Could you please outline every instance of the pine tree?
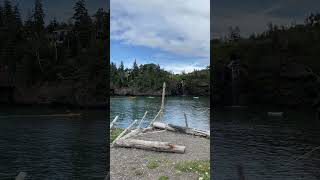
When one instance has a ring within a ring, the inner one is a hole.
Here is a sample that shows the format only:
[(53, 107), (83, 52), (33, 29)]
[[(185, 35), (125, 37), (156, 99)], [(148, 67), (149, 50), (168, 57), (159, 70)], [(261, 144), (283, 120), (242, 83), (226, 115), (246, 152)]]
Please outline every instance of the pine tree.
[(95, 20), (95, 22), (97, 29), (101, 29), (103, 28), (104, 14), (105, 13), (103, 9), (104, 8), (99, 8), (95, 15), (94, 14)]
[(107, 24), (109, 19), (108, 18), (108, 13), (103, 10), (103, 8), (99, 8), (95, 15), (94, 14), (95, 20), (95, 25), (97, 36), (102, 39), (106, 40), (108, 32), (107, 30), (108, 26)]
[(1, 28), (4, 24), (4, 10), (2, 6), (0, 4), (0, 26)]
[(24, 23), (24, 30), (28, 33), (26, 34), (30, 34), (32, 31), (34, 24), (33, 20), (33, 16), (31, 12), (28, 12), (27, 18), (25, 22)]
[(4, 3), (4, 11), (3, 9), (4, 13), (3, 12), (4, 16), (4, 25), (9, 28), (11, 26), (11, 22), (13, 19), (13, 12), (11, 2), (9, 0), (5, 0)]
[(43, 31), (44, 27), (44, 19), (45, 15), (43, 10), (42, 1), (40, 0), (35, 0), (34, 9), (33, 17), (34, 19), (34, 24), (36, 32), (39, 33)]
[(59, 25), (55, 17), (54, 20), (51, 21), (47, 27), (48, 32), (52, 32), (57, 29), (57, 28)]
[(14, 6), (13, 15), (15, 28), (18, 30), (22, 27), (22, 22), (20, 13), (17, 5)]
[(124, 65), (122, 60), (119, 67), (119, 71), (121, 72), (124, 72)]
[(134, 79), (138, 74), (139, 72), (139, 68), (137, 64), (136, 59), (133, 64), (133, 68), (132, 73)]
[(73, 16), (73, 18), (75, 21), (74, 29), (78, 36), (78, 38), (80, 41), (80, 46), (83, 47), (88, 47), (89, 43), (90, 44), (92, 29), (92, 21), (89, 15), (85, 5), (85, 0), (80, 0), (75, 4), (74, 8), (75, 12)]

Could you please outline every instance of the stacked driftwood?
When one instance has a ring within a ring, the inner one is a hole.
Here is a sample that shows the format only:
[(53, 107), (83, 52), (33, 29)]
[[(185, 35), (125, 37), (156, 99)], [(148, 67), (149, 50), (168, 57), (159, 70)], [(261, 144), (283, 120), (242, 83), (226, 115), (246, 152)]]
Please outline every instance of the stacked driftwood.
[[(144, 120), (148, 112), (146, 111), (144, 115), (138, 124), (138, 120), (136, 120), (129, 125), (116, 139), (112, 142), (111, 147), (119, 147), (136, 148), (155, 151), (169, 152), (178, 153), (184, 153), (186, 148), (185, 146), (174, 144), (169, 142), (149, 141), (144, 140), (134, 139), (135, 136), (151, 133), (156, 133), (166, 131), (171, 131), (199, 136), (208, 138), (210, 137), (210, 133), (206, 131), (199, 130), (188, 127), (187, 119), (185, 114), (185, 119), (186, 127), (179, 126), (170, 124), (166, 124), (161, 122), (154, 122), (159, 118), (163, 112), (164, 108), (165, 86), (165, 82), (163, 85), (163, 89), (161, 106), (159, 111), (151, 122), (147, 128), (141, 128), (142, 123)], [(117, 115), (110, 125), (110, 129), (118, 118)], [(132, 127), (136, 125), (138, 126), (134, 129)]]

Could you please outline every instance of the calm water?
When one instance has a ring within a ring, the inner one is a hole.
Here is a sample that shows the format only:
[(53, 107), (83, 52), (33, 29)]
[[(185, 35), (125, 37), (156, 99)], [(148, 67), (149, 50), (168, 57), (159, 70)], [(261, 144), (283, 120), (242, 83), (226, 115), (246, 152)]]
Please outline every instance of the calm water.
[(303, 154), (309, 151), (320, 146), (320, 121), (315, 120), (315, 112), (299, 110), (291, 111), (279, 109), (287, 113), (287, 117), (283, 118), (271, 117), (267, 117), (267, 111), (275, 111), (268, 108), (259, 108), (248, 110), (230, 109), (218, 110), (214, 111), (212, 124), (214, 131), (213, 147), (214, 161), (214, 179), (221, 180), (229, 180), (238, 179), (237, 172), (237, 166), (242, 165), (246, 179), (253, 180), (259, 179), (296, 180), (311, 180), (320, 179), (320, 150), (315, 151), (305, 158), (299, 159)]
[[(160, 121), (177, 125), (185, 126), (184, 113), (186, 113), (189, 127), (201, 129), (206, 130), (210, 130), (209, 119), (209, 97), (199, 97), (199, 100), (192, 97), (166, 97), (165, 102), (165, 108), (163, 116)], [(115, 126), (118, 127), (126, 127), (136, 119), (141, 119), (146, 111), (149, 111), (144, 122), (143, 127), (147, 126), (157, 113), (159, 111), (161, 103), (161, 97), (150, 98), (142, 96), (134, 98), (124, 97), (118, 96), (120, 97), (111, 97), (110, 102), (111, 103), (110, 110), (110, 117), (111, 121), (117, 115), (120, 117)]]
[(31, 114), (58, 114), (65, 113), (65, 111), (53, 110), (41, 108), (27, 108), (22, 109), (12, 108), (2, 108), (0, 112), (0, 179), (13, 179), (21, 171), (27, 172), (27, 179), (104, 179), (106, 172), (106, 135), (106, 113), (103, 111), (82, 111), (82, 116), (75, 118), (43, 118), (20, 118), (8, 117), (12, 115)]

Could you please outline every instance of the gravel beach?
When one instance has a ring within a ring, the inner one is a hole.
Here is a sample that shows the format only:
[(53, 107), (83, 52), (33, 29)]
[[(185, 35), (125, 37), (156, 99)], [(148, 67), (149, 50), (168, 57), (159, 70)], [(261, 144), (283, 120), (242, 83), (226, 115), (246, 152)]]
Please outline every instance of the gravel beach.
[(199, 175), (193, 172), (182, 172), (176, 169), (175, 166), (178, 162), (197, 160), (202, 160), (206, 161), (210, 160), (210, 139), (167, 131), (152, 133), (138, 135), (133, 139), (168, 142), (174, 143), (174, 144), (186, 146), (185, 154), (160, 152), (141, 150), (143, 149), (125, 148), (115, 147), (110, 149), (110, 162), (111, 160), (110, 168), (111, 172), (110, 174), (112, 180), (157, 180), (162, 178), (166, 179), (183, 180), (187, 179), (188, 180), (199, 179)]

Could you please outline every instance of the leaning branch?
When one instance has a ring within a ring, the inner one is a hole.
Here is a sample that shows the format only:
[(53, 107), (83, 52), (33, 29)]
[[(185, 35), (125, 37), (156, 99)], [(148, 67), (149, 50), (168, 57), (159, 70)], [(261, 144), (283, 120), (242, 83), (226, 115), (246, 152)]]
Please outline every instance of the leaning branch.
[(210, 138), (210, 133), (209, 131), (205, 131), (192, 128), (185, 127), (169, 124), (167, 124), (159, 122), (154, 122), (152, 125), (153, 127), (161, 129), (165, 129), (171, 131), (179, 132), (182, 133), (189, 134), (197, 136), (201, 136), (203, 137)]
[(111, 147), (113, 147), (115, 142), (121, 138), (133, 125), (138, 121), (136, 120), (128, 126), (116, 139), (112, 142)]
[(117, 121), (118, 117), (117, 115), (112, 122), (110, 124), (110, 129), (111, 129), (116, 121)]

